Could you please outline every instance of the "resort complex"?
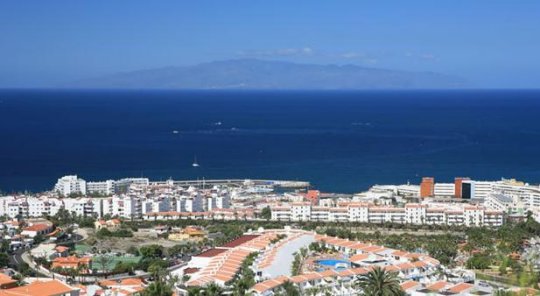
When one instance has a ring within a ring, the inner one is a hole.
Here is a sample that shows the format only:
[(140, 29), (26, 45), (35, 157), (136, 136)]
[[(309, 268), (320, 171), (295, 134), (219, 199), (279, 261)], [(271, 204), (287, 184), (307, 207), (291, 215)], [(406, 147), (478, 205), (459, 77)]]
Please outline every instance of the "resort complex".
[[(379, 267), (387, 271), (396, 272), (409, 292), (424, 289), (441, 280), (439, 270), (444, 268), (438, 261), (425, 254), (410, 253), (381, 246), (322, 235), (306, 231), (285, 228), (276, 230), (260, 230), (248, 233), (222, 246), (211, 249), (194, 257), (185, 268), (178, 270), (191, 276), (186, 286), (204, 286), (212, 282), (224, 286), (231, 282), (248, 256), (254, 255), (251, 268), (256, 275), (255, 279), (258, 283), (250, 289), (256, 295), (274, 295), (285, 282), (291, 282), (301, 291), (317, 290), (322, 294), (326, 291), (330, 291), (332, 295), (341, 295), (354, 294), (357, 290), (355, 283), (356, 278), (366, 274), (375, 267)], [(456, 280), (460, 282), (447, 283), (440, 290), (446, 289), (474, 279), (474, 274)], [(302, 262), (295, 271), (293, 266), (296, 254), (302, 254)], [(469, 290), (475, 288), (471, 283)]]
[[(0, 198), (1, 229), (3, 236), (3, 250), (13, 256), (6, 266), (27, 266), (5, 270), (5, 289), (0, 289), (0, 295), (17, 295), (24, 286), (29, 295), (115, 295), (120, 296), (137, 295), (161, 285), (177, 295), (196, 295), (213, 289), (225, 293), (244, 291), (258, 296), (289, 295), (363, 295), (363, 281), (379, 273), (394, 280), (398, 290), (408, 295), (493, 295), (496, 291), (536, 286), (534, 275), (540, 267), (540, 242), (529, 237), (540, 229), (535, 219), (539, 218), (540, 187), (513, 180), (483, 182), (457, 177), (454, 183), (436, 183), (433, 178), (423, 178), (418, 185), (376, 185), (364, 192), (353, 194), (325, 193), (311, 188), (308, 182), (275, 180), (241, 180), (153, 181), (143, 178), (130, 178), (100, 182), (88, 182), (76, 176), (61, 177), (52, 190), (35, 194), (10, 194)], [(502, 286), (479, 279), (478, 269), (489, 269), (481, 277), (507, 276), (507, 280), (526, 284)], [(36, 284), (52, 288), (49, 294), (34, 293)], [(497, 234), (514, 235), (510, 245)], [(24, 274), (36, 277), (17, 281)], [(425, 229), (433, 230), (440, 234), (432, 234)]]

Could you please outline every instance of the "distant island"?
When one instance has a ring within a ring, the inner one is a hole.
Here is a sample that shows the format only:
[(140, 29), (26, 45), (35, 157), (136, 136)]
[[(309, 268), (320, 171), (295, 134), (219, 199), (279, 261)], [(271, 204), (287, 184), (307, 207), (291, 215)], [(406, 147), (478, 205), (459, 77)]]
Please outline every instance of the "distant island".
[(68, 88), (82, 88), (169, 89), (283, 89), (287, 90), (300, 89), (357, 90), (364, 89), (449, 89), (470, 87), (469, 83), (463, 78), (432, 72), (411, 72), (363, 67), (355, 65), (335, 65), (303, 64), (287, 62), (250, 59), (218, 61), (188, 66), (169, 67), (120, 73), (73, 82), (61, 86)]

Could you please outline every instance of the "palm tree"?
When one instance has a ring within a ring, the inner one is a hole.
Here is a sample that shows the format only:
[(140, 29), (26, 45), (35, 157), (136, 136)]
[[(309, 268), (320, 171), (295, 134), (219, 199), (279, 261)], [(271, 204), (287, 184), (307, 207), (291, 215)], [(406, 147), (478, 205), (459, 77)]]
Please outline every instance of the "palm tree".
[(160, 268), (154, 268), (153, 266), (151, 272), (155, 279), (155, 281), (148, 286), (141, 294), (143, 296), (172, 296), (173, 294), (172, 285), (165, 280), (164, 270)]
[(166, 283), (162, 281), (156, 281), (152, 283), (141, 293), (141, 295), (146, 296), (172, 296), (173, 294), (172, 288)]
[(76, 267), (76, 272), (79, 277), (79, 282), (83, 282), (83, 273), (86, 269), (87, 268), (85, 264), (81, 264)]
[(307, 257), (308, 249), (305, 248), (301, 248), (300, 251), (301, 258), (303, 259)]
[(403, 295), (403, 292), (400, 286), (398, 276), (397, 278), (397, 273), (388, 272), (380, 267), (376, 267), (368, 273), (364, 275), (358, 277), (355, 283), (357, 288), (361, 289), (366, 296), (392, 296)]
[(501, 289), (497, 290), (496, 290), (494, 294), (496, 296), (509, 296), (516, 295), (512, 292), (507, 290)]
[(301, 295), (300, 291), (293, 283), (289, 281), (286, 281), (282, 284), (281, 289), (282, 290), (284, 295), (291, 296), (299, 296)]
[(238, 279), (238, 280), (234, 282), (232, 289), (232, 295), (235, 296), (245, 296), (250, 287), (248, 282), (247, 281), (242, 279)]
[(213, 282), (212, 282), (207, 285), (206, 285), (202, 291), (200, 291), (200, 295), (209, 296), (218, 296), (223, 295), (223, 291), (222, 287)]
[(323, 285), (321, 288), (321, 293), (326, 296), (327, 295), (331, 295), (332, 289), (330, 285)]
[(311, 296), (315, 296), (319, 293), (320, 289), (317, 287), (312, 287), (305, 290), (306, 295)]
[(197, 296), (202, 295), (203, 291), (204, 292), (202, 288), (200, 287), (190, 287), (186, 290), (188, 291), (188, 296)]

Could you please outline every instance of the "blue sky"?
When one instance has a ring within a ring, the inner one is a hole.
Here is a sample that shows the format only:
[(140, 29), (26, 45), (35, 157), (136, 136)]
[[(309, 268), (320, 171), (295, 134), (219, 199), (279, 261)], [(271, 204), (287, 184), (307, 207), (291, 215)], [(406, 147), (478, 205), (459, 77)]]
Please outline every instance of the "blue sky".
[(432, 71), (461, 76), (470, 80), (479, 87), (540, 87), (540, 1), (455, 0), (407, 1), (261, 1), (139, 1), (109, 0), (75, 1), (71, 0), (45, 1), (0, 1), (0, 87), (46, 86), (84, 78), (119, 72), (166, 66), (187, 65), (216, 60), (240, 58), (256, 58), (311, 63), (355, 64), (372, 67), (417, 71)]

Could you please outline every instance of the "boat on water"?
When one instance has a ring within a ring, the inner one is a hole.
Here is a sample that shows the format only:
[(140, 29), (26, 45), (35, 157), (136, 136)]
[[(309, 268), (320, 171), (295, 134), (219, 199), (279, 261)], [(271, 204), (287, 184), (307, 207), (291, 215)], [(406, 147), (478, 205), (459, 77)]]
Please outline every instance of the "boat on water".
[(199, 164), (198, 164), (196, 156), (194, 158), (194, 163), (193, 161), (192, 167), (199, 167)]
[(272, 186), (264, 185), (254, 185), (256, 186), (251, 186), (246, 189), (245, 191), (248, 193), (269, 193), (274, 191), (274, 189)]

